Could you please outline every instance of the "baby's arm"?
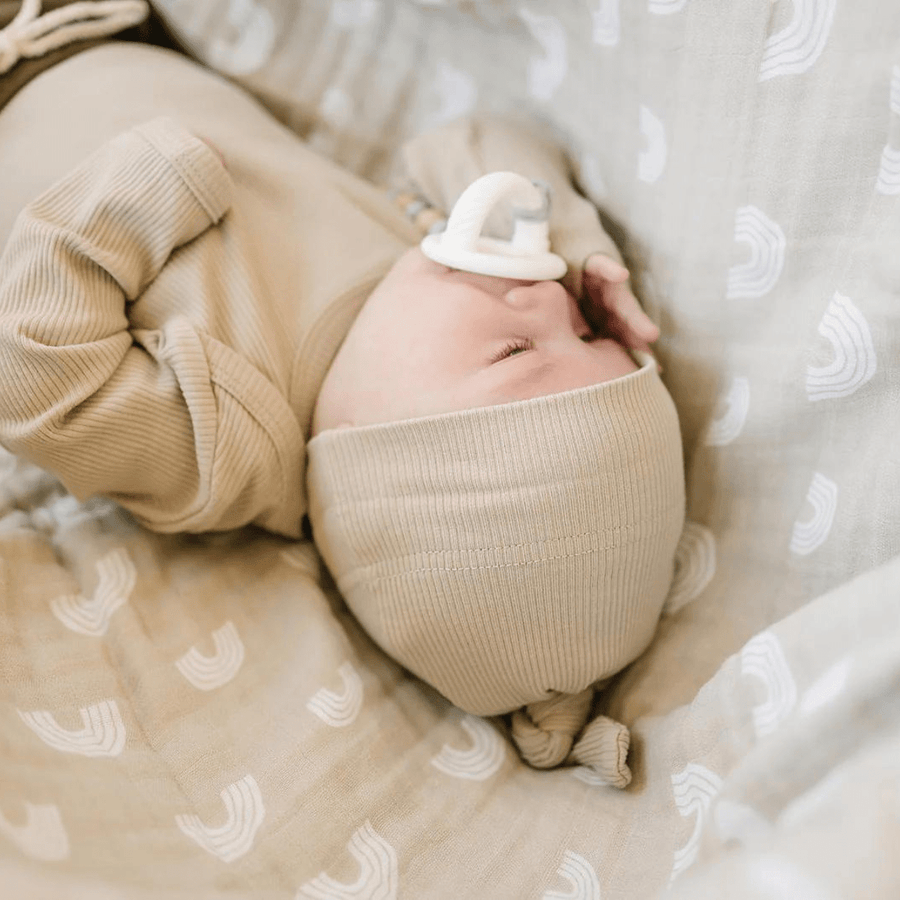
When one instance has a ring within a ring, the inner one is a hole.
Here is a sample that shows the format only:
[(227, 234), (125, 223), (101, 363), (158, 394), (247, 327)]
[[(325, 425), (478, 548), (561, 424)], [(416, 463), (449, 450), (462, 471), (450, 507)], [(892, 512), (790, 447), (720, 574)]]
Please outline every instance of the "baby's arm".
[(659, 335), (634, 298), (619, 251), (603, 227), (595, 206), (575, 189), (572, 169), (563, 150), (530, 123), (489, 116), (466, 118), (418, 136), (403, 147), (401, 180), (446, 215), (464, 189), (479, 177), (491, 171), (508, 170), (549, 183), (552, 193), (550, 238), (553, 251), (565, 258), (569, 269), (562, 283), (582, 304), (587, 319), (598, 329), (610, 333), (626, 346), (644, 350)]
[[(211, 148), (168, 120), (155, 120), (112, 140), (20, 213), (0, 263), (0, 441), (12, 451), (52, 471), (78, 498), (100, 493), (118, 500), (157, 530), (193, 530), (212, 501), (204, 470), (204, 446), (217, 443), (215, 404), (202, 346), (174, 305), (167, 329), (142, 331), (129, 322), (130, 306), (157, 276), (172, 253), (222, 218), (231, 203), (231, 179)], [(199, 345), (191, 358), (178, 350), (179, 342)]]
[(550, 235), (553, 251), (564, 257), (569, 265), (566, 285), (576, 297), (581, 294), (581, 272), (588, 257), (602, 251), (621, 263), (619, 252), (600, 222), (596, 207), (575, 189), (570, 166), (562, 149), (539, 133), (535, 126), (503, 118), (482, 116), (466, 118), (421, 135), (404, 146), (402, 156), (405, 173), (429, 202), (448, 213), (461, 192), (478, 177), (492, 171), (507, 170), (547, 182), (552, 191), (551, 228)]

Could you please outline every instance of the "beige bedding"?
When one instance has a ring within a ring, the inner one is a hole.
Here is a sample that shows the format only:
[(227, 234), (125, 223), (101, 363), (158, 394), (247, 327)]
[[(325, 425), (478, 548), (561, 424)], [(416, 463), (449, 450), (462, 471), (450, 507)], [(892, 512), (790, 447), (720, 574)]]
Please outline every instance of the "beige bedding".
[[(684, 427), (689, 503), (677, 575), (657, 640), (609, 691), (609, 713), (632, 727), (634, 783), (624, 793), (594, 783), (586, 770), (533, 771), (521, 763), (505, 737), (504, 724), (463, 715), (385, 658), (359, 630), (334, 594), (312, 548), (253, 530), (203, 537), (154, 536), (102, 499), (76, 503), (47, 474), (0, 455), (0, 896), (14, 898), (655, 898), (894, 898), (900, 888), (900, 629), (900, 375), (900, 6), (875, 0), (708, 4), (693, 0), (538, 2), (167, 0), (157, 6), (203, 60), (253, 89), (276, 115), (320, 150), (362, 174), (386, 180), (394, 150), (412, 132), (476, 109), (527, 112), (553, 125), (623, 248), (641, 298), (664, 332), (658, 351)], [(24, 114), (27, 88), (0, 117), (0, 156), (16, 145), (11, 115)]]

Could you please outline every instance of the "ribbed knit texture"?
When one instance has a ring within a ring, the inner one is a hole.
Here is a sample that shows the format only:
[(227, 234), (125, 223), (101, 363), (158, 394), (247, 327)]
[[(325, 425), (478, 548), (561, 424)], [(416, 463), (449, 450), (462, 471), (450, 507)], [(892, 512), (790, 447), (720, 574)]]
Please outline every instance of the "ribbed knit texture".
[(616, 722), (608, 717), (601, 715), (596, 717), (589, 723), (573, 748), (570, 758), (572, 763), (588, 767), (603, 777), (608, 785), (621, 789), (627, 787), (631, 781), (632, 773), (626, 762), (630, 746), (630, 732), (623, 724)]
[[(17, 220), (0, 263), (0, 371), (8, 383), (0, 394), (0, 440), (6, 447), (58, 474), (70, 491), (83, 498), (99, 490), (122, 503), (147, 525), (165, 531), (233, 527), (254, 519), (276, 531), (298, 534), (299, 478), (303, 447), (299, 427), (285, 400), (264, 373), (276, 370), (274, 342), (262, 340), (251, 301), (252, 286), (244, 283), (242, 268), (226, 264), (227, 238), (201, 244), (195, 239), (221, 220), (231, 205), (233, 185), (225, 166), (206, 143), (169, 118), (157, 118), (110, 141), (26, 207)], [(231, 344), (229, 330), (241, 335), (240, 353)], [(157, 280), (165, 267), (165, 285)]]
[(512, 735), (523, 757), (537, 768), (550, 768), (560, 765), (568, 757), (576, 735), (581, 731), (587, 719), (595, 692), (591, 687), (577, 694), (560, 694), (546, 700), (531, 704), (515, 712), (512, 717)]
[(482, 715), (500, 714), (564, 693), (578, 693), (630, 663), (651, 640), (672, 575), (674, 552), (684, 519), (684, 486), (680, 436), (675, 410), (652, 362), (646, 358), (641, 369), (618, 380), (547, 397), (396, 423), (321, 433), (309, 443), (308, 491), (315, 538), (347, 602), (368, 632), (388, 653), (466, 711)]
[[(230, 529), (250, 522), (294, 538), (302, 534), (305, 509), (305, 446), (318, 393), (336, 352), (364, 301), (404, 250), (418, 243), (422, 235), (381, 188), (355, 177), (314, 153), (255, 103), (210, 73), (154, 48), (108, 46), (65, 62), (86, 97), (96, 97), (125, 70), (154, 88), (134, 92), (142, 101), (117, 109), (116, 127), (139, 126), (117, 137), (103, 129), (36, 157), (69, 160), (59, 168), (26, 167), (21, 188), (0, 205), (0, 230), (9, 229), (0, 274), (0, 444), (53, 473), (80, 499), (100, 493), (117, 501), (153, 530), (172, 532)], [(438, 140), (446, 152), (432, 153), (434, 141), (426, 136), (409, 146), (410, 178), (435, 186), (434, 205), (454, 200), (472, 178), (501, 167), (552, 182), (562, 245), (569, 227), (595, 250), (610, 244), (591, 205), (573, 190), (562, 153), (521, 129), (485, 120), (474, 131), (464, 121), (442, 132)], [(35, 109), (54, 109), (62, 68), (28, 86)], [(225, 157), (227, 167), (197, 134), (209, 138)], [(178, 120), (156, 118), (161, 110), (176, 110)], [(34, 141), (56, 132), (34, 126)]]

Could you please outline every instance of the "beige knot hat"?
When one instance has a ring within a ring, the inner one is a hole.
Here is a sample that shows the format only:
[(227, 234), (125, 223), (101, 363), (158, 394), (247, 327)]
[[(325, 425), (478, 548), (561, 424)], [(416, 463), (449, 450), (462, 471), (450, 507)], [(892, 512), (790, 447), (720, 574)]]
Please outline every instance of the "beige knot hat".
[(576, 694), (619, 671), (638, 656), (651, 640), (673, 575), (674, 557), (684, 518), (684, 480), (680, 433), (675, 408), (650, 356), (641, 356), (641, 368), (619, 379), (550, 396), (386, 424), (325, 431), (309, 441), (307, 478), (314, 538), (350, 610), (384, 651), (465, 711), (479, 715), (501, 714), (563, 694)]

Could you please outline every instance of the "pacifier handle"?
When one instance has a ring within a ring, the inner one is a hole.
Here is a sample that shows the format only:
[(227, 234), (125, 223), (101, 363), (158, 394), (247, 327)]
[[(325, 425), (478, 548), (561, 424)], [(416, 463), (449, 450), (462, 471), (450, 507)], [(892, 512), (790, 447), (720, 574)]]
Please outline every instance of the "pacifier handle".
[[(500, 171), (482, 176), (465, 189), (455, 204), (443, 232), (426, 236), (420, 245), (424, 254), (434, 261), (456, 269), (482, 274), (526, 280), (556, 280), (565, 274), (567, 267), (565, 260), (550, 251), (549, 231), (550, 187), (541, 181), (532, 181), (514, 172)], [(495, 205), (503, 199), (514, 199), (518, 205), (513, 209), (514, 227), (512, 238), (508, 241), (482, 237), (481, 231), (488, 216)]]

